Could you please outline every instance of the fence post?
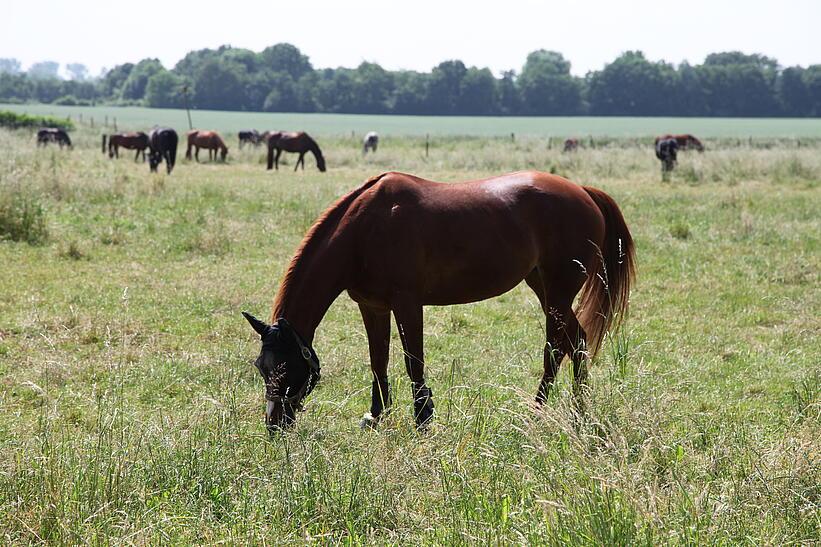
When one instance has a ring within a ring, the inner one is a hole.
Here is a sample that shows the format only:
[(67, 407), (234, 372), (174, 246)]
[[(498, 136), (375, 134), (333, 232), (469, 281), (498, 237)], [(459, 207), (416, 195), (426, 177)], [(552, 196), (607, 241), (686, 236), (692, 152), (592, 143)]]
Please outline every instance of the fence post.
[(113, 117), (113, 126), (115, 133), (117, 130), (117, 121), (116, 117)]
[(425, 150), (426, 154), (426, 159), (429, 155), (429, 134), (426, 134)]
[(91, 117), (90, 118), (90, 127), (93, 128), (94, 126), (94, 120), (93, 116)]
[(105, 115), (104, 120), (104, 126), (107, 127), (108, 127), (108, 117), (109, 116)]
[(514, 142), (515, 142), (515, 133), (511, 132), (511, 141)]

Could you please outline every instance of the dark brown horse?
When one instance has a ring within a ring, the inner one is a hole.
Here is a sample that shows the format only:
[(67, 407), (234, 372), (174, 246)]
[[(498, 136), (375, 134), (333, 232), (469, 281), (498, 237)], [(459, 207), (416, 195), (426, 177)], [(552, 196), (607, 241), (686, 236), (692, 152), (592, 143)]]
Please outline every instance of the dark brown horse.
[(223, 140), (216, 131), (210, 131), (192, 130), (187, 133), (187, 144), (186, 159), (192, 159), (192, 148), (195, 148), (194, 158), (199, 162), (198, 154), (201, 148), (206, 148), (209, 152), (209, 160), (216, 161), (218, 151), (220, 154), (220, 159), (224, 162), (228, 153), (228, 149)]
[[(372, 178), (331, 205), (311, 227), (294, 256), (281, 283), (268, 324), (243, 313), (262, 340), (262, 349), (255, 363), (265, 381), (266, 424), (270, 432), (294, 423), (296, 410), (319, 379), (319, 360), (311, 346), (315, 331), (332, 302), (345, 290), (358, 303), (367, 334), (373, 378), (371, 407), (362, 424), (375, 424), (392, 401), (387, 373), (389, 352), (390, 316), (393, 312), (404, 349), (406, 370), (411, 379), (415, 421), (422, 427), (433, 417), (432, 392), (425, 382), (423, 350), (423, 306), (460, 304), (483, 300), (505, 293), (524, 280), (535, 293), (547, 318), (543, 374), (536, 396), (537, 403), (544, 403), (564, 355), (572, 359), (577, 386), (585, 383), (586, 360), (597, 352), (608, 329), (625, 314), (634, 273), (634, 245), (628, 228), (615, 201), (601, 190), (577, 185), (558, 176), (530, 171), (470, 182), (442, 184), (399, 173), (388, 173)], [(581, 290), (578, 305), (574, 311), (573, 300)]]
[(569, 138), (565, 140), (564, 145), (563, 152), (573, 152), (577, 150), (579, 146), (579, 140), (575, 138)]
[[(109, 158), (119, 158), (119, 147), (131, 150), (136, 150), (135, 161), (137, 161), (142, 153), (143, 162), (146, 159), (145, 150), (149, 147), (147, 134), (143, 132), (132, 132), (128, 133), (119, 133), (108, 135), (108, 152)], [(105, 154), (105, 136), (103, 142), (103, 151)]]
[(37, 146), (45, 146), (49, 143), (57, 143), (62, 150), (64, 145), (73, 148), (72, 143), (66, 131), (59, 128), (42, 128), (37, 133)]
[(175, 165), (176, 156), (178, 144), (178, 136), (175, 130), (170, 128), (155, 127), (148, 133), (149, 147), (149, 164), (151, 172), (156, 172), (160, 163), (164, 160), (166, 161), (167, 173), (171, 173)]
[(700, 152), (704, 152), (704, 147), (700, 140), (690, 134), (681, 134), (677, 135), (667, 134), (655, 138), (655, 144), (658, 144), (660, 141), (672, 139), (676, 141), (678, 148), (682, 150), (693, 148)]
[(283, 132), (279, 131), (267, 133), (268, 156), (267, 169), (269, 170), (275, 167), (278, 171), (278, 164), (280, 156), (283, 151), (298, 153), (299, 157), (295, 166), (295, 172), (301, 164), (304, 171), (304, 157), (307, 152), (312, 152), (315, 158), (319, 171), (326, 172), (325, 160), (317, 143), (306, 132)]
[(655, 151), (656, 157), (662, 162), (662, 177), (666, 180), (667, 174), (673, 170), (677, 162), (677, 152), (679, 147), (677, 139), (672, 137), (665, 139), (657, 138), (655, 145)]
[(251, 144), (257, 147), (262, 141), (261, 137), (258, 131), (254, 129), (250, 130), (242, 130), (238, 132), (238, 146), (241, 150), (244, 144)]

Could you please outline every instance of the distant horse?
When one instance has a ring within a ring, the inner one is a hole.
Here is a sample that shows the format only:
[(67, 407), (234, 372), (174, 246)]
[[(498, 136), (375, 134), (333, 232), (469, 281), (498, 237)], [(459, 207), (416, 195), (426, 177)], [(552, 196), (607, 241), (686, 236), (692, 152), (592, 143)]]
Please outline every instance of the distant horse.
[(563, 152), (573, 152), (577, 150), (579, 146), (579, 140), (575, 138), (569, 138), (565, 140)]
[(677, 140), (674, 138), (670, 138), (666, 139), (661, 139), (656, 141), (655, 148), (656, 157), (662, 162), (662, 173), (665, 174), (673, 170), (677, 161), (677, 151), (679, 146)]
[(191, 152), (193, 147), (195, 150), (194, 156), (197, 162), (199, 162), (198, 154), (201, 148), (209, 149), (209, 160), (216, 161), (218, 150), (220, 154), (220, 159), (224, 162), (228, 153), (228, 149), (219, 134), (213, 131), (206, 131), (192, 130), (187, 133), (187, 144), (186, 159), (190, 160), (192, 156)]
[(364, 136), (363, 143), (363, 155), (367, 153), (369, 149), (373, 152), (376, 152), (378, 145), (379, 138), (376, 132), (371, 131)]
[(257, 130), (254, 129), (250, 130), (242, 130), (238, 132), (239, 142), (238, 146), (241, 150), (244, 144), (252, 144), (257, 146), (261, 143), (260, 136)]
[(65, 130), (58, 128), (42, 128), (37, 133), (37, 146), (45, 146), (49, 143), (57, 143), (62, 150), (64, 145), (73, 148), (73, 146), (68, 134)]
[(700, 140), (690, 134), (684, 134), (676, 135), (667, 134), (655, 138), (656, 145), (659, 141), (671, 139), (675, 139), (680, 150), (683, 150), (693, 148), (700, 152), (704, 152), (704, 147)]
[[(425, 383), (423, 344), (423, 305), (440, 306), (475, 302), (506, 293), (524, 280), (537, 296), (547, 320), (542, 377), (535, 400), (544, 404), (564, 356), (571, 358), (577, 387), (585, 384), (587, 359), (596, 354), (607, 331), (625, 315), (634, 271), (634, 243), (616, 201), (601, 190), (577, 185), (553, 174), (527, 171), (476, 181), (442, 184), (399, 173), (387, 173), (371, 179), (332, 204), (308, 231), (290, 263), (277, 293), (269, 324), (242, 312), (262, 340), (262, 349), (255, 363), (265, 382), (266, 424), (270, 433), (294, 423), (295, 414), (320, 378), (319, 359), (311, 346), (317, 327), (328, 309), (344, 290), (358, 304), (367, 334), (373, 380), (370, 412), (361, 425), (375, 425), (391, 401), (388, 374), (391, 311), (395, 318), (404, 351), (406, 370), (410, 378), (416, 426), (423, 427), (433, 416), (432, 391)], [(576, 310), (572, 303), (579, 293)]]
[(275, 167), (278, 171), (278, 164), (280, 156), (283, 151), (298, 153), (299, 157), (295, 166), (295, 172), (301, 164), (304, 171), (304, 156), (308, 151), (312, 152), (315, 157), (318, 170), (325, 173), (326, 169), (325, 161), (321, 151), (317, 143), (306, 132), (273, 132), (268, 134), (267, 139), (268, 152), (267, 169), (269, 170)]
[(159, 164), (164, 160), (166, 161), (167, 173), (170, 174), (174, 168), (178, 144), (178, 136), (175, 130), (168, 128), (162, 128), (158, 127), (151, 130), (148, 135), (149, 147), (149, 164), (151, 172), (156, 172)]
[[(135, 161), (137, 161), (142, 153), (143, 161), (145, 161), (145, 149), (149, 147), (147, 134), (143, 132), (133, 132), (129, 133), (119, 133), (108, 135), (108, 152), (109, 158), (120, 157), (118, 152), (120, 147), (131, 150), (136, 150)], [(103, 142), (104, 151), (105, 153), (105, 139)]]

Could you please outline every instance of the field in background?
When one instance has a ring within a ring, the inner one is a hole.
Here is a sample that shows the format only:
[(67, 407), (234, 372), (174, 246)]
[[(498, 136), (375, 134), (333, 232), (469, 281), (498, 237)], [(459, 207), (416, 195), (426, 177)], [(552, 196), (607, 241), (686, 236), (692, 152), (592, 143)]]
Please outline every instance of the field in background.
[[(821, 138), (821, 119), (664, 118), (539, 117), (461, 117), (259, 113), (192, 110), (193, 127), (233, 133), (248, 128), (284, 130), (302, 130), (321, 136), (349, 135), (352, 131), (361, 138), (367, 131), (377, 131), (385, 136), (464, 135), (491, 137), (508, 136), (512, 133), (521, 136), (566, 138), (572, 136), (614, 137), (649, 137), (665, 133), (690, 133), (709, 138)], [(71, 116), (76, 121), (81, 114), (86, 121), (93, 117), (98, 126), (108, 117), (110, 124), (116, 116), (119, 128), (146, 129), (155, 125), (168, 125), (181, 132), (189, 128), (185, 110), (139, 108), (135, 107), (77, 107), (42, 104), (0, 105), (0, 109), (39, 115)]]
[[(320, 174), (309, 156), (305, 172), (292, 173), (294, 155), (279, 173), (265, 172), (262, 149), (231, 150), (228, 165), (180, 161), (172, 176), (149, 174), (147, 164), (108, 159), (99, 151), (99, 131), (85, 126), (73, 134), (75, 150), (36, 149), (32, 131), (0, 132), (0, 240), (0, 257), (0, 543), (283, 543), (322, 542), (615, 544), (816, 543), (821, 533), (821, 368), (821, 249), (821, 144), (717, 147), (703, 154), (683, 153), (669, 183), (660, 182), (660, 166), (648, 146), (633, 143), (563, 154), (538, 137), (438, 139), (426, 158), (417, 138), (388, 137), (377, 154), (365, 157), (341, 125), (322, 140), (330, 171)], [(439, 416), (429, 434), (413, 431), (409, 389), (394, 328), (390, 372), (397, 406), (378, 432), (360, 432), (356, 421), (368, 407), (370, 379), (365, 334), (355, 305), (343, 294), (329, 311), (314, 340), (324, 374), (294, 432), (269, 442), (262, 423), (263, 387), (251, 363), (260, 348), (240, 310), (266, 315), (286, 263), (312, 221), (330, 202), (376, 173), (394, 168), (437, 180), (456, 181), (523, 168), (551, 171), (605, 189), (619, 202), (637, 243), (639, 273), (628, 324), (610, 338), (593, 369), (586, 413), (576, 412), (565, 366), (555, 394), (540, 413), (530, 406), (541, 372), (544, 319), (534, 296), (522, 285), (499, 298), (471, 305), (425, 309), (427, 369)], [(225, 114), (236, 127), (253, 115)], [(115, 112), (179, 113), (113, 108)]]

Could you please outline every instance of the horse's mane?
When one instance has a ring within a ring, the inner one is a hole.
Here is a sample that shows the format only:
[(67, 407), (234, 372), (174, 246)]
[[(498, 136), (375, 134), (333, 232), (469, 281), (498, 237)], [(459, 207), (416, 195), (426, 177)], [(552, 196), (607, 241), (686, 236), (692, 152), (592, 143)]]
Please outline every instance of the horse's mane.
[(271, 320), (272, 324), (279, 318), (274, 316), (280, 308), (283, 299), (299, 274), (299, 267), (303, 257), (308, 256), (316, 247), (320, 245), (337, 225), (352, 203), (364, 192), (376, 184), (381, 179), (388, 173), (383, 173), (367, 180), (362, 185), (340, 198), (324, 211), (307, 232), (292, 258), (280, 285), (273, 305)]
[[(321, 151), (316, 141), (306, 133), (303, 135), (308, 142), (309, 148), (317, 157), (322, 158), (323, 156)], [(371, 179), (365, 183), (370, 182)], [(379, 175), (380, 178), (383, 175)], [(379, 177), (374, 177), (377, 178)]]

